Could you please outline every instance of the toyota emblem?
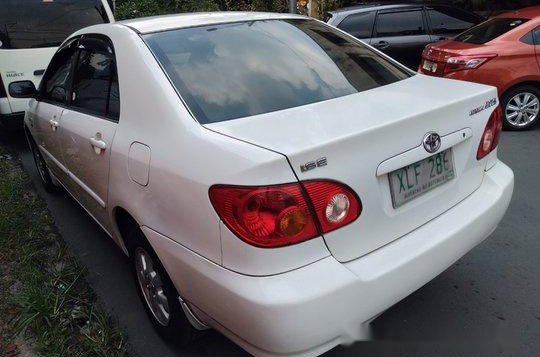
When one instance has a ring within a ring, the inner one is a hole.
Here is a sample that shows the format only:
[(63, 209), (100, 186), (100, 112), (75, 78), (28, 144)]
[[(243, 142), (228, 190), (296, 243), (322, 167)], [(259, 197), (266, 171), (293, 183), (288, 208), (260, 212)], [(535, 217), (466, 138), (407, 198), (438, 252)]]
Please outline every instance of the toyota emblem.
[(428, 153), (434, 153), (438, 151), (440, 149), (441, 145), (441, 139), (440, 135), (434, 132), (430, 132), (424, 136), (423, 143), (423, 145), (425, 149)]

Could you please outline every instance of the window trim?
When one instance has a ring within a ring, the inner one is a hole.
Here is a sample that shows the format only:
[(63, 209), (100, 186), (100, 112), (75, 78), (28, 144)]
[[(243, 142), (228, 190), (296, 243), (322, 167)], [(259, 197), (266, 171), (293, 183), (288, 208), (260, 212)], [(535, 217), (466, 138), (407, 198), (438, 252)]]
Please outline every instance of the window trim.
[[(112, 49), (112, 53), (114, 64), (113, 70), (117, 78), (119, 90), (119, 97), (121, 97), (120, 92), (120, 82), (118, 73), (118, 69), (116, 57), (116, 52), (112, 41), (107, 35), (96, 33), (89, 33), (76, 36), (66, 40), (62, 46), (58, 50), (55, 55), (75, 43), (76, 49), (76, 54), (73, 60), (74, 64), (71, 69), (70, 74), (70, 78), (67, 90), (67, 99), (66, 103), (61, 103), (41, 98), (42, 93), (45, 81), (41, 80), (38, 97), (35, 99), (39, 102), (42, 102), (57, 106), (62, 108), (72, 110), (75, 112), (110, 121), (115, 123), (119, 123), (121, 115), (121, 104), (119, 110), (118, 117), (106, 115), (102, 115), (83, 108), (72, 105), (73, 85), (75, 69), (80, 57), (81, 50), (80, 46), (84, 44), (84, 39), (90, 39), (102, 41)], [(51, 64), (50, 62), (44, 75), (46, 75)], [(107, 102), (107, 109), (109, 105), (110, 90)]]
[[(372, 33), (372, 38), (377, 38), (400, 37), (425, 36), (430, 36), (430, 31), (429, 27), (427, 23), (426, 15), (423, 6), (413, 6), (415, 7), (401, 8), (395, 9), (381, 10), (377, 11), (376, 17), (374, 23), (374, 27)], [(424, 34), (407, 35), (381, 36), (378, 32), (377, 25), (379, 21), (379, 17), (380, 15), (396, 13), (411, 12), (420, 11), (422, 18), (422, 23), (424, 27)]]

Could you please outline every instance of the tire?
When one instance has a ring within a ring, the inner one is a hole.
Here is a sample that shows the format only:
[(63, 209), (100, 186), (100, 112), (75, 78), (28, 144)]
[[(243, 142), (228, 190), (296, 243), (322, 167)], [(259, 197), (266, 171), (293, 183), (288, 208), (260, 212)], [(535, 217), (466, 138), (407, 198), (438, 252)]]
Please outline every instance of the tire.
[[(186, 317), (179, 300), (179, 295), (170, 278), (160, 261), (158, 257), (138, 227), (130, 228), (130, 259), (131, 269), (134, 276), (137, 291), (146, 312), (152, 324), (162, 339), (169, 343), (179, 347), (184, 347), (190, 344), (196, 336), (197, 332), (192, 326)], [(154, 303), (159, 299), (163, 304), (163, 298), (167, 299), (165, 304), (158, 306)], [(143, 258), (146, 265), (146, 270), (143, 269)]]
[(503, 119), (504, 128), (508, 130), (519, 131), (527, 130), (533, 127), (540, 119), (540, 89), (531, 85), (521, 85), (510, 90), (504, 94), (501, 101), (503, 113)]
[(37, 145), (31, 137), (28, 137), (29, 144), (40, 180), (45, 190), (49, 193), (56, 193), (59, 191), (59, 187), (55, 185), (51, 176), (50, 172), (44, 159), (39, 149), (38, 149)]

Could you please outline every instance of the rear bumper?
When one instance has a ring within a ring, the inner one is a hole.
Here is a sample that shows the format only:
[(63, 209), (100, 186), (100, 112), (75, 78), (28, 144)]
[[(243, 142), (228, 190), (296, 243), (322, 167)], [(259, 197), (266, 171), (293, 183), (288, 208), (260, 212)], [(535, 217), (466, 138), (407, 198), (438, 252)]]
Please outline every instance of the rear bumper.
[(363, 338), (365, 323), (437, 276), (493, 232), (506, 211), (512, 196), (514, 180), (512, 169), (499, 162), (486, 173), (484, 181), (478, 190), (452, 209), (407, 235), (359, 259), (343, 264), (330, 257), (304, 267), (282, 274), (264, 277), (247, 276), (232, 272), (201, 257), (154, 231), (143, 226), (144, 231), (185, 299), (205, 313), (201, 317), (206, 323), (219, 330), (251, 353), (260, 356), (303, 356), (319, 354), (339, 344), (347, 343)]

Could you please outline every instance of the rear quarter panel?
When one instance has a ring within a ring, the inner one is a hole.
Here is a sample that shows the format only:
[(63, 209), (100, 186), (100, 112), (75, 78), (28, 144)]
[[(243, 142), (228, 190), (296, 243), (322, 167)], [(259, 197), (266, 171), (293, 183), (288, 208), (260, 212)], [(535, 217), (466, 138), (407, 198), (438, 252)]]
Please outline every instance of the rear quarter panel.
[[(121, 104), (121, 118), (112, 148), (108, 205), (110, 218), (114, 222), (114, 207), (123, 207), (135, 218), (140, 225), (151, 229), (205, 258), (233, 270), (250, 275), (264, 275), (275, 274), (302, 266), (329, 255), (321, 238), (292, 247), (269, 250), (254, 247), (245, 243), (235, 236), (222, 224), (209, 199), (208, 190), (213, 184), (264, 185), (293, 182), (297, 179), (283, 155), (216, 133), (203, 127), (192, 118), (149, 50), (136, 33), (122, 26), (110, 27), (108, 34), (114, 42), (118, 64)], [(143, 186), (130, 179), (128, 172), (128, 153), (132, 142), (138, 142), (150, 147), (151, 153), (148, 185)], [(117, 229), (117, 240), (121, 242)]]

